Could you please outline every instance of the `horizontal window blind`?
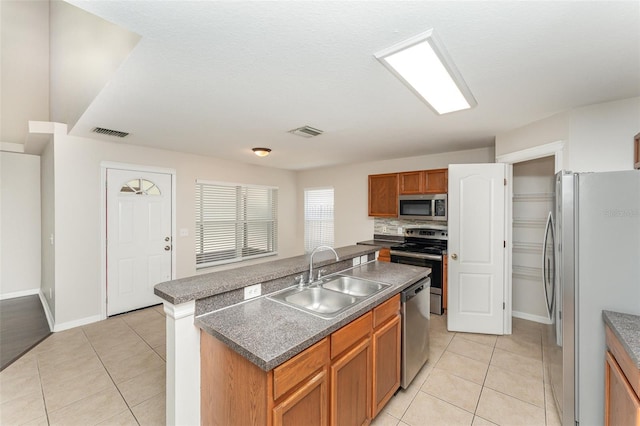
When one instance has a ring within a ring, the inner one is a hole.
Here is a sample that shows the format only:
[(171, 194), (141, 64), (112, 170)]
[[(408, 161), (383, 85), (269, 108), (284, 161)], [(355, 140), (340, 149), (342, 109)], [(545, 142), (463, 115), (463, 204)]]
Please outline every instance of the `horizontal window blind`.
[(240, 261), (277, 254), (277, 188), (269, 187), (196, 182), (196, 267), (199, 268)]
[(320, 245), (327, 245), (333, 247), (334, 243), (334, 188), (319, 188), (317, 189), (305, 189), (305, 202), (304, 206), (305, 218), (305, 250), (308, 254), (316, 247)]

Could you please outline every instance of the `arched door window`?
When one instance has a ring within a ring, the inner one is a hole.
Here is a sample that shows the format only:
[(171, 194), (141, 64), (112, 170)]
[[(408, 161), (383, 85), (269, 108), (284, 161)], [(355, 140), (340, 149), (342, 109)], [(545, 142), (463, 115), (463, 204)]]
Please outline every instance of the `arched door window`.
[(132, 194), (139, 195), (161, 195), (159, 188), (152, 182), (148, 180), (144, 179), (132, 179), (124, 184), (121, 188), (120, 193)]

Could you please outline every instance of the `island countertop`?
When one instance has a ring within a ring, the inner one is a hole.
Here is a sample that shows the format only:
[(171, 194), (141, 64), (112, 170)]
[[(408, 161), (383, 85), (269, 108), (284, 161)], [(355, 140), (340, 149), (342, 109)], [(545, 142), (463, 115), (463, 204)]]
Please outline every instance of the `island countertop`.
[(267, 298), (264, 296), (196, 317), (195, 324), (204, 331), (215, 337), (265, 371), (271, 370), (322, 339), (390, 298), (417, 281), (427, 276), (432, 272), (429, 268), (374, 261), (345, 270), (339, 273), (390, 284), (387, 288), (369, 298), (354, 305), (333, 319), (325, 319)]
[[(154, 289), (154, 294), (175, 305), (216, 295), (267, 281), (273, 280), (294, 274), (303, 273), (309, 269), (309, 255), (302, 255), (248, 266), (244, 266), (227, 270), (208, 273), (164, 282), (156, 285)], [(334, 249), (342, 260), (375, 253), (380, 247), (361, 245), (353, 245)], [(329, 251), (318, 251), (314, 257), (314, 267), (321, 267), (327, 264), (336, 262), (333, 253)]]

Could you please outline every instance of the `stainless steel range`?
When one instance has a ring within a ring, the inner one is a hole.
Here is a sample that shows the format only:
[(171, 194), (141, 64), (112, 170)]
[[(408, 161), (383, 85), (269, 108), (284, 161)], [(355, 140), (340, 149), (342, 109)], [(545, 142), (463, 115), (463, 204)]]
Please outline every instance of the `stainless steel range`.
[(441, 315), (443, 313), (442, 302), (442, 282), (443, 254), (447, 249), (448, 234), (446, 225), (436, 225), (432, 225), (417, 227), (407, 227), (404, 232), (405, 242), (402, 244), (390, 247), (391, 262), (427, 267), (432, 268), (430, 290), (431, 294), (430, 311), (435, 314)]

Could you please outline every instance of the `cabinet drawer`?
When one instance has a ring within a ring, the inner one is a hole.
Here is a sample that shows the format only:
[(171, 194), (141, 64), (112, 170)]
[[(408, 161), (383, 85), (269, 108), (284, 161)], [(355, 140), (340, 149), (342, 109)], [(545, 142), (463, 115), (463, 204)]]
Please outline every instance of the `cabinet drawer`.
[(274, 397), (275, 401), (292, 389), (298, 384), (328, 363), (329, 359), (329, 339), (326, 338), (274, 369), (273, 377)]
[(376, 328), (381, 325), (389, 319), (396, 315), (400, 308), (400, 295), (398, 294), (382, 304), (377, 307), (373, 310), (373, 327)]
[(331, 359), (332, 359), (339, 355), (347, 349), (355, 344), (360, 340), (370, 334), (372, 327), (372, 315), (370, 311), (368, 313), (355, 320), (332, 334), (331, 337)]

